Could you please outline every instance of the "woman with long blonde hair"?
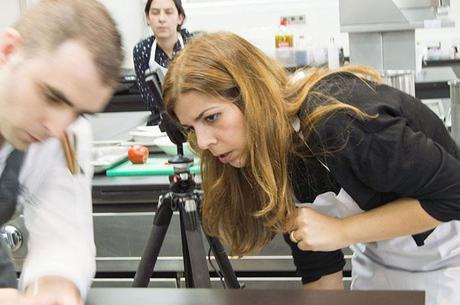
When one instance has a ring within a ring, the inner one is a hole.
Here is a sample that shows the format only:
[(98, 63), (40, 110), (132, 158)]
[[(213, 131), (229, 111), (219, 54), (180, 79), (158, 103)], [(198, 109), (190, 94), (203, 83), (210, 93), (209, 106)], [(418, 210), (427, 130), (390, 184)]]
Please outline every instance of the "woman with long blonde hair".
[(382, 84), (378, 73), (370, 68), (355, 66), (344, 67), (334, 71), (320, 68), (305, 70), (291, 78), (281, 66), (243, 38), (231, 33), (219, 32), (194, 38), (170, 66), (163, 89), (166, 110), (184, 129), (192, 146), (201, 158), (202, 187), (204, 191), (202, 218), (204, 229), (211, 235), (219, 237), (228, 244), (233, 254), (241, 255), (260, 250), (278, 233), (282, 232), (291, 246), (295, 264), (306, 288), (342, 288), (343, 247), (351, 246), (354, 251), (352, 289), (427, 289), (427, 304), (452, 304), (453, 300), (460, 300), (460, 295), (438, 280), (445, 275), (460, 285), (460, 260), (457, 222), (448, 221), (460, 219), (460, 166), (458, 150), (440, 119), (417, 99)]

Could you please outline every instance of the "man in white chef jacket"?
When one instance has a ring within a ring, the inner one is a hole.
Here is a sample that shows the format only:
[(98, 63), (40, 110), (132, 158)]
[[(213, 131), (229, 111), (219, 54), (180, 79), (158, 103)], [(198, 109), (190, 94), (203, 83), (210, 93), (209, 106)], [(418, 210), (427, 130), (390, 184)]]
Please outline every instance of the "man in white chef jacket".
[(120, 35), (113, 20), (103, 6), (95, 0), (42, 0), (24, 12), (14, 26), (0, 35), (0, 227), (21, 209), (29, 233), (28, 254), (23, 266), (19, 286), (8, 249), (3, 240), (0, 246), (0, 304), (17, 304), (72, 305), (82, 304), (95, 271), (95, 250), (92, 225), (90, 146), (91, 132), (83, 114), (101, 111), (111, 96), (119, 77), (122, 56)]

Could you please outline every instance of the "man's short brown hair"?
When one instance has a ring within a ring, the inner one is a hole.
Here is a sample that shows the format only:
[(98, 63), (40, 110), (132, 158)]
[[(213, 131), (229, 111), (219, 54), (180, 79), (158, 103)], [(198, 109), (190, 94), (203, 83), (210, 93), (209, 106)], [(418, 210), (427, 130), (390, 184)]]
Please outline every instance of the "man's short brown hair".
[(53, 51), (63, 43), (72, 39), (79, 41), (90, 51), (102, 82), (113, 87), (119, 82), (120, 70), (123, 58), (121, 37), (115, 22), (105, 7), (95, 0), (42, 0), (24, 12), (13, 27), (21, 34), (25, 51), (32, 54), (42, 51)]

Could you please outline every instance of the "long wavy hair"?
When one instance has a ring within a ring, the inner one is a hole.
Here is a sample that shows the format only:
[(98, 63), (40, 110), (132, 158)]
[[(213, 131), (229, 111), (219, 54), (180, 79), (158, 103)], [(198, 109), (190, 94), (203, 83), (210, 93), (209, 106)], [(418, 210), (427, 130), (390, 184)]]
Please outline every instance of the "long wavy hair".
[[(342, 72), (352, 73), (364, 77), (378, 80), (378, 73), (363, 67), (351, 66), (332, 72), (325, 69), (308, 70), (305, 77), (297, 81), (290, 81), (287, 73), (284, 68), (246, 40), (232, 33), (219, 32), (204, 35), (194, 38), (173, 62), (166, 76), (163, 91), (165, 107), (170, 116), (178, 120), (174, 113), (175, 104), (180, 95), (192, 91), (215, 97), (221, 97), (231, 100), (237, 105), (244, 115), (246, 123), (248, 162), (243, 168), (235, 168), (227, 164), (223, 164), (207, 150), (200, 150), (197, 144), (195, 135), (190, 132), (188, 139), (192, 147), (201, 157), (201, 173), (204, 198), (202, 209), (202, 222), (206, 232), (221, 239), (230, 246), (232, 254), (241, 255), (255, 252), (270, 242), (276, 233), (288, 230), (288, 218), (294, 212), (293, 193), (289, 177), (288, 166), (289, 155), (293, 152), (296, 135), (291, 125), (291, 120), (298, 112), (303, 102), (312, 94), (322, 94), (311, 90), (320, 80), (333, 73)], [(330, 113), (341, 110), (351, 111), (362, 117), (366, 117), (365, 113), (354, 107), (331, 98), (331, 101), (313, 111), (301, 124), (307, 141), (317, 122)]]

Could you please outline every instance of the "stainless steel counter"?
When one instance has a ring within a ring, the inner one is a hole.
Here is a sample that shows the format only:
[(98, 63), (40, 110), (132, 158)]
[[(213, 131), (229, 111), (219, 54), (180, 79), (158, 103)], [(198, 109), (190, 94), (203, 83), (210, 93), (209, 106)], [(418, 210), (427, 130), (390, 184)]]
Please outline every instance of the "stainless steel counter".
[[(103, 175), (94, 176), (93, 185), (93, 215), (95, 239), (97, 250), (96, 258), (97, 272), (93, 287), (130, 287), (142, 253), (151, 229), (159, 195), (168, 192), (169, 182), (167, 176), (107, 177)], [(250, 288), (300, 288), (302, 283), (296, 274), (289, 247), (284, 241), (280, 234), (261, 252), (257, 255), (231, 258), (232, 265), (240, 281)], [(179, 215), (176, 211), (173, 216), (155, 268), (154, 277), (151, 282), (151, 287), (185, 287), (183, 262), (181, 246)], [(16, 261), (17, 271), (20, 271), (27, 252), (27, 236), (22, 217), (9, 222), (23, 232), (24, 239), (23, 244), (13, 255)], [(211, 264), (207, 264), (212, 276), (212, 287), (222, 287), (221, 283)], [(208, 252), (208, 245), (204, 238), (205, 251)], [(212, 255), (210, 260), (217, 265)]]
[(456, 79), (457, 77), (452, 68), (450, 67), (424, 67), (420, 72), (416, 74), (415, 82), (420, 84), (424, 83), (447, 82)]
[(142, 305), (152, 304), (171, 305), (277, 305), (285, 304), (296, 305), (387, 305), (421, 305), (425, 304), (424, 297), (424, 292), (414, 291), (306, 291), (301, 289), (293, 290), (235, 290), (213, 289), (160, 289), (138, 288), (127, 288), (123, 289), (91, 289), (86, 305), (129, 305), (133, 304)]
[(415, 89), (416, 97), (422, 99), (445, 98), (449, 98), (450, 96), (448, 81), (453, 80), (458, 78), (452, 68), (446, 66), (444, 67), (427, 67), (423, 68), (421, 72), (416, 74)]

